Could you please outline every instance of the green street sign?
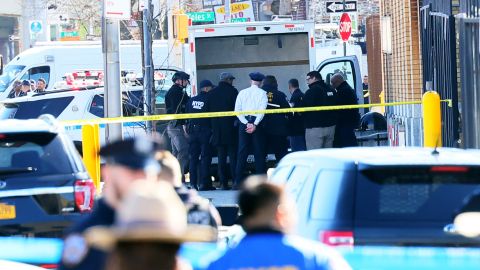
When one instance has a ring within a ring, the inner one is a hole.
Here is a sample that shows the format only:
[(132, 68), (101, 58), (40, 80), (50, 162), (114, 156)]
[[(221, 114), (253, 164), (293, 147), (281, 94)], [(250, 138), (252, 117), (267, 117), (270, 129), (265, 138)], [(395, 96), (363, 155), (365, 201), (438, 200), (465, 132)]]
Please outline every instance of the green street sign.
[(232, 17), (231, 22), (247, 22), (247, 18), (233, 18)]
[(60, 38), (73, 37), (78, 37), (79, 35), (77, 31), (69, 31), (67, 32), (60, 32)]
[(191, 22), (214, 22), (215, 20), (215, 16), (214, 12), (189, 12), (191, 13), (187, 13), (188, 17), (193, 21)]

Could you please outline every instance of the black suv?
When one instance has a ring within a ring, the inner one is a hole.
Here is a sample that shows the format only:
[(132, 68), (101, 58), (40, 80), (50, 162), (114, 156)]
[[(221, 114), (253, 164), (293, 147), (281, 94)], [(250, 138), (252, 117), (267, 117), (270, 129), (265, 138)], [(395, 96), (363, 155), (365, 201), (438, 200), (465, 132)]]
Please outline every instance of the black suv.
[(475, 150), (466, 150), (442, 148), (437, 151), (424, 148), (413, 148), (364, 147), (360, 148), (328, 149), (294, 153), (286, 156), (272, 173), (272, 182), (285, 183), (288, 191), (296, 201), (299, 212), (299, 234), (312, 239), (319, 240), (329, 245), (414, 245), (447, 246), (476, 245), (472, 240), (448, 232), (455, 214), (461, 209), (465, 198), (480, 188), (480, 152)]
[(59, 236), (65, 228), (78, 219), (84, 214), (92, 210), (95, 194), (95, 187), (86, 170), (79, 155), (70, 139), (64, 134), (63, 129), (56, 124), (52, 116), (40, 116), (41, 119), (27, 120), (6, 120), (0, 121), (0, 235), (53, 236)]

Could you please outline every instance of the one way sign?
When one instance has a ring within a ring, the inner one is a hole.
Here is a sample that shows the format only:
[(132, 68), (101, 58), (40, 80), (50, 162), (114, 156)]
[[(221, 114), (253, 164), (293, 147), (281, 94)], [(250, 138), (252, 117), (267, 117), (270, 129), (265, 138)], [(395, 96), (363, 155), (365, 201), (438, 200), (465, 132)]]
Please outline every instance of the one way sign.
[(335, 2), (327, 1), (326, 3), (326, 7), (327, 13), (336, 13), (349, 12), (353, 12), (357, 11), (357, 2), (355, 1), (346, 1), (345, 4), (345, 10), (344, 7), (343, 2)]

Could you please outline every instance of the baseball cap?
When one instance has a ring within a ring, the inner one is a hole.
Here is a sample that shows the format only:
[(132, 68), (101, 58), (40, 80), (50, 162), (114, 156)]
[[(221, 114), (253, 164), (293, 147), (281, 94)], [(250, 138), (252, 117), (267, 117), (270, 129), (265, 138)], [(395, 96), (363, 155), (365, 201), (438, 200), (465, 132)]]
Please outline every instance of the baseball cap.
[(212, 82), (209, 80), (202, 80), (199, 84), (199, 89), (205, 88), (203, 87), (213, 86)]
[(220, 75), (220, 80), (235, 79), (236, 79), (231, 73), (227, 72), (222, 72)]

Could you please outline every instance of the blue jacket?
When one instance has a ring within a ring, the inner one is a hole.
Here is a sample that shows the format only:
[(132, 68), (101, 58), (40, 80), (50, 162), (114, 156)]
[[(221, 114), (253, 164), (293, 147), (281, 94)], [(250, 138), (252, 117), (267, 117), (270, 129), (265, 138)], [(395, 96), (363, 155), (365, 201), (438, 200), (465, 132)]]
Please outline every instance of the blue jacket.
[(100, 270), (105, 268), (106, 257), (106, 253), (94, 248), (89, 248), (83, 238), (82, 233), (89, 228), (98, 225), (110, 226), (114, 223), (115, 213), (113, 209), (102, 199), (97, 201), (93, 212), (77, 224), (74, 225), (68, 232), (64, 242), (64, 248), (61, 262), (58, 269), (63, 270), (88, 270)]
[[(207, 92), (201, 91), (197, 96), (191, 97), (188, 101), (186, 105), (186, 113), (201, 113), (208, 112), (208, 97)], [(202, 127), (203, 128), (210, 128), (210, 125), (211, 119), (207, 118), (199, 118), (197, 119), (189, 119), (188, 121), (188, 125), (190, 129), (191, 129), (193, 125)]]
[(285, 235), (281, 233), (270, 230), (251, 232), (244, 237), (237, 246), (229, 250), (221, 257), (217, 260), (211, 263), (207, 270), (221, 270), (228, 269), (232, 270), (243, 269), (255, 270), (264, 269), (305, 270), (310, 270), (351, 269), (344, 259), (335, 251), (319, 243), (298, 237)]

